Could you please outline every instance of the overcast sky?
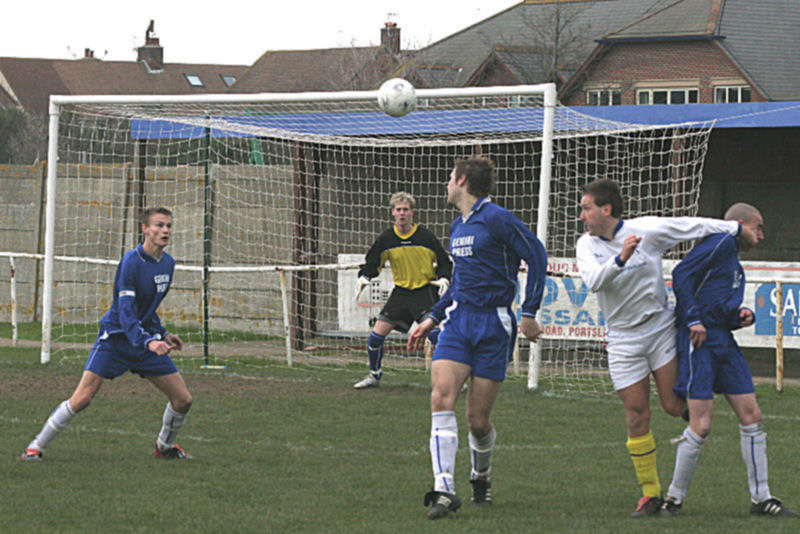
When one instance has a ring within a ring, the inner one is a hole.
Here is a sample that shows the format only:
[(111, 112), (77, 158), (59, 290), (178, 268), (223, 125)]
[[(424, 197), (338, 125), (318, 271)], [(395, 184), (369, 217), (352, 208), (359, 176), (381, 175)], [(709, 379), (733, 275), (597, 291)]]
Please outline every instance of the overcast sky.
[(79, 0), (72, 1), (10, 0), (2, 7), (2, 25), (0, 29), (0, 57), (14, 57), (68, 59), (83, 56), (85, 47), (93, 49), (97, 58), (130, 61), (137, 59), (134, 48), (143, 45), (148, 22), (155, 19), (155, 33), (164, 49), (164, 62), (251, 65), (266, 50), (327, 48), (341, 46), (366, 46), (379, 44), (380, 29), (387, 20), (393, 20), (401, 29), (402, 48), (419, 48), (447, 36), (520, 2), (520, 0), (324, 0), (224, 0), (220, 1), (152, 0), (113, 1)]

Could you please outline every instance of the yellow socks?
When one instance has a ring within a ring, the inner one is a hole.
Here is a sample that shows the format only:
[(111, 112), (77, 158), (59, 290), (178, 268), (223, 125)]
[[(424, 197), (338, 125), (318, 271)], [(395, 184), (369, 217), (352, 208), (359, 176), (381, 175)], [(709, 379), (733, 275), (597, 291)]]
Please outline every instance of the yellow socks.
[(633, 462), (639, 483), (642, 488), (644, 496), (649, 497), (657, 497), (661, 495), (661, 487), (658, 475), (656, 461), (656, 447), (654, 438), (651, 431), (644, 435), (637, 437), (629, 437), (626, 444)]

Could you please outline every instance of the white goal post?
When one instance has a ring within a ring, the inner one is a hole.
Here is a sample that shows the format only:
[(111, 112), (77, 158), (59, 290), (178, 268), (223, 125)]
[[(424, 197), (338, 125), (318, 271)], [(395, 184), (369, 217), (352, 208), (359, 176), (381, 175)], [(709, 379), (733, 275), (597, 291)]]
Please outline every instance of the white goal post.
[[(149, 205), (164, 205), (175, 212), (175, 227), (168, 252), (177, 259), (175, 281), (159, 312), (167, 328), (177, 328), (187, 342), (186, 361), (214, 366), (237, 354), (249, 362), (271, 355), (291, 358), (292, 351), (320, 361), (365, 360), (365, 340), (386, 292), (376, 285), (366, 302), (352, 302), (353, 264), (341, 258), (364, 254), (378, 233), (390, 225), (388, 198), (402, 189), (416, 196), (415, 220), (432, 230), (446, 247), (449, 224), (457, 212), (446, 201), (445, 185), (456, 158), (482, 154), (493, 159), (499, 175), (493, 198), (519, 216), (542, 240), (551, 258), (572, 258), (575, 241), (583, 230), (577, 216), (580, 188), (593, 179), (604, 176), (618, 180), (629, 203), (626, 214), (695, 215), (710, 124), (655, 126), (616, 123), (557, 105), (554, 84), (417, 90), (417, 110), (397, 119), (378, 111), (375, 91), (177, 96), (52, 96), (50, 107), (41, 360), (47, 363), (57, 352), (68, 358), (92, 345), (98, 321), (108, 307), (116, 261), (139, 241), (137, 211)], [(553, 327), (565, 321), (603, 321), (598, 317), (569, 317), (563, 299), (580, 298), (581, 287), (551, 277), (539, 319), (548, 330), (542, 343), (532, 347), (522, 343), (520, 353), (531, 378), (528, 385), (596, 390), (605, 366), (601, 341), (561, 331)], [(422, 365), (422, 356), (405, 352), (404, 338), (398, 335), (388, 340), (386, 365)]]

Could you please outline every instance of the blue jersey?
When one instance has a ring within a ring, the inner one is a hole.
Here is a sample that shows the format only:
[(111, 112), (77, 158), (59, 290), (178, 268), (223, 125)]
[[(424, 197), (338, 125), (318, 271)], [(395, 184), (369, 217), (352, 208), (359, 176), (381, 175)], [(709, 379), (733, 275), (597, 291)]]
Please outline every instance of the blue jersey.
[[(693, 249), (673, 270), (673, 286), (677, 299), (676, 309), (678, 328), (676, 342), (679, 366), (678, 378), (674, 389), (677, 395), (690, 399), (712, 399), (714, 393), (735, 394), (749, 394), (754, 392), (752, 374), (730, 330), (741, 328), (740, 309), (744, 294), (745, 282), (744, 272), (738, 257), (739, 247), (734, 237), (729, 234), (712, 234), (696, 245)], [(692, 345), (689, 326), (701, 324), (706, 328), (706, 339), (699, 348)]]
[(156, 312), (158, 307), (168, 292), (174, 272), (175, 261), (168, 253), (163, 253), (159, 261), (146, 253), (140, 243), (136, 248), (126, 253), (117, 267), (114, 284), (113, 303), (108, 311), (101, 320), (101, 329), (108, 334), (124, 333), (130, 343), (135, 347), (146, 347), (149, 342), (155, 339), (161, 339), (167, 334)]
[(452, 282), (447, 292), (431, 310), (430, 316), (439, 323), (444, 318), (446, 309), (453, 301), (480, 308), (493, 308), (510, 306), (515, 298), (520, 260), (525, 260), (529, 267), (524, 300), (521, 307), (522, 314), (533, 317), (540, 307), (547, 268), (547, 257), (543, 246), (536, 236), (511, 212), (493, 203), (488, 196), (478, 200), (468, 216), (458, 218), (452, 222), (450, 229), (450, 251), (454, 264)]
[(675, 268), (672, 273), (674, 290), (677, 302), (676, 311), (678, 328), (687, 327), (700, 323), (707, 329), (718, 328), (726, 330), (733, 330), (741, 327), (739, 315), (745, 288), (745, 279), (744, 272), (738, 257), (739, 247), (734, 237), (730, 234), (718, 233), (709, 236), (695, 246), (692, 250)]

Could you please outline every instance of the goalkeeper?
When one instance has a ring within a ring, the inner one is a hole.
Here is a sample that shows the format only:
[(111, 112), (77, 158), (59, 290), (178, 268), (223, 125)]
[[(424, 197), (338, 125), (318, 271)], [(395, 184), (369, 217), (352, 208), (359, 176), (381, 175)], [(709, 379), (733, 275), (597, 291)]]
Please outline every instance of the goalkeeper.
[(192, 404), (192, 398), (182, 377), (169, 355), (170, 350), (181, 350), (183, 343), (178, 335), (166, 332), (156, 312), (168, 292), (173, 277), (175, 260), (163, 250), (168, 244), (172, 230), (172, 214), (167, 208), (145, 208), (140, 218), (144, 242), (126, 253), (118, 265), (114, 282), (113, 304), (102, 319), (100, 331), (84, 368), (83, 374), (72, 396), (60, 404), (50, 415), (40, 432), (21, 455), (21, 460), (41, 460), (44, 449), (75, 416), (89, 405), (106, 379), (112, 379), (129, 371), (146, 378), (168, 398), (154, 450), (155, 457), (166, 459), (192, 459), (175, 441)]
[(387, 335), (394, 329), (404, 333), (408, 331), (414, 321), (420, 320), (447, 290), (452, 270), (452, 262), (436, 237), (427, 229), (413, 222), (414, 196), (404, 192), (397, 192), (390, 199), (391, 214), (395, 221), (392, 227), (381, 233), (367, 253), (364, 263), (359, 271), (355, 296), (356, 300), (372, 278), (376, 277), (387, 261), (391, 266), (395, 287), (381, 311), (369, 337), (367, 348), (370, 372), (365, 378), (354, 385), (355, 389), (361, 389), (379, 386), (382, 373), (383, 344)]
[(627, 445), (643, 494), (632, 517), (657, 515), (663, 502), (656, 464), (656, 445), (650, 426), (649, 392), (651, 372), (654, 377), (661, 405), (672, 416), (684, 415), (685, 403), (672, 392), (678, 375), (676, 353), (674, 315), (668, 303), (662, 268), (662, 254), (679, 243), (722, 232), (736, 237), (741, 233), (752, 234), (752, 230), (736, 222), (696, 217), (641, 217), (628, 220), (622, 220), (623, 200), (618, 184), (609, 179), (597, 179), (584, 188), (580, 204), (580, 218), (588, 231), (577, 241), (576, 250), (579, 273), (589, 290), (597, 293), (598, 304), (606, 320), (609, 375), (625, 409), (628, 436)]

